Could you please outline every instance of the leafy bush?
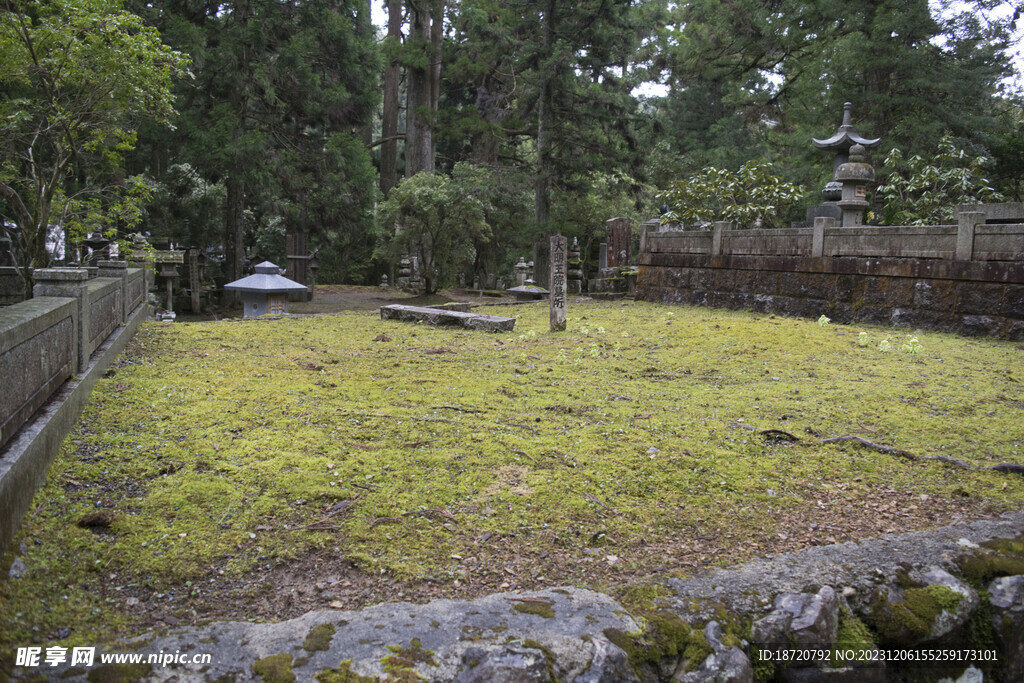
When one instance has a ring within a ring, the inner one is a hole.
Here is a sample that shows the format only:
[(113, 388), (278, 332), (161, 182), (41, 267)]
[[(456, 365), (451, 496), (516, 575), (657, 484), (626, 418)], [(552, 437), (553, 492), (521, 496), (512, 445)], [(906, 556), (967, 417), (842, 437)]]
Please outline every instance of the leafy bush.
[(959, 204), (968, 204), (1003, 200), (1002, 196), (981, 173), (990, 160), (984, 156), (970, 156), (962, 149), (958, 149), (947, 136), (939, 142), (937, 153), (928, 161), (918, 154), (905, 159), (901, 150), (894, 148), (885, 159), (884, 165), (888, 173), (886, 183), (878, 187), (877, 191), (884, 199), (883, 220), (888, 225), (930, 225), (952, 222), (954, 208)]
[(474, 243), (489, 241), (491, 231), (485, 219), (487, 206), (475, 193), (470, 178), (461, 173), (450, 176), (422, 172), (400, 182), (378, 207), (377, 219), (382, 231), (394, 234), (389, 245), (392, 259), (403, 253), (416, 254), (420, 258), (426, 293), (433, 293), (450, 279), (459, 268), (474, 263)]
[(710, 167), (684, 181), (674, 181), (666, 191), (658, 194), (658, 200), (666, 204), (669, 210), (663, 217), (664, 222), (704, 223), (721, 220), (732, 221), (745, 226), (752, 226), (759, 221), (762, 227), (780, 227), (783, 223), (785, 211), (807, 191), (805, 187), (789, 183), (772, 173), (773, 166), (768, 162), (749, 161), (736, 172)]

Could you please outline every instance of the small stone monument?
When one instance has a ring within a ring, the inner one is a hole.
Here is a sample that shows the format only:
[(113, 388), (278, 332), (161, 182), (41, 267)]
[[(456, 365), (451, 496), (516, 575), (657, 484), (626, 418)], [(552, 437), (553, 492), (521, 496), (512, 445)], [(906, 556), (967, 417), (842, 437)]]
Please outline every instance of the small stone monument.
[(629, 218), (613, 218), (605, 222), (608, 249), (607, 256), (607, 267), (612, 268), (629, 266), (631, 262), (631, 227)]
[(96, 230), (84, 240), (84, 243), (91, 251), (89, 258), (89, 266), (96, 266), (99, 261), (109, 259), (108, 249), (111, 241), (98, 230)]
[(15, 262), (12, 251), (12, 243), (9, 237), (3, 236), (5, 237), (0, 237), (0, 267), (15, 267)]
[(384, 289), (388, 289), (390, 288), (388, 276), (387, 274), (383, 274), (381, 278), (380, 288)]
[(412, 271), (411, 270), (411, 263), (409, 257), (406, 255), (402, 255), (399, 262), (399, 267), (397, 275), (397, 286), (402, 290), (408, 290)]
[(550, 329), (553, 332), (566, 330), (567, 306), (567, 241), (565, 237), (560, 235), (550, 236), (550, 247), (549, 256), (550, 266), (549, 289), (549, 309)]
[(288, 312), (288, 292), (306, 290), (305, 286), (281, 275), (281, 268), (267, 260), (256, 266), (254, 274), (225, 285), (224, 289), (242, 292), (244, 304), (244, 317), (253, 317), (268, 314), (283, 314)]
[(569, 250), (568, 261), (568, 279), (567, 290), (569, 293), (578, 295), (582, 293), (582, 281), (583, 277), (581, 255), (578, 243), (578, 239), (574, 236), (572, 244)]
[(515, 286), (523, 286), (528, 278), (529, 267), (526, 263), (524, 257), (520, 257), (518, 262), (514, 267)]

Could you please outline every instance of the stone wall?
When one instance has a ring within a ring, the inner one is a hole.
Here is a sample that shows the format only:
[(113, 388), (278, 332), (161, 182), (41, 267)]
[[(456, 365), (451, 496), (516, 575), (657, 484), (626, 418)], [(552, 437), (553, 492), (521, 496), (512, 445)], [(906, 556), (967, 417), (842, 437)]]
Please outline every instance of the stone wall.
[(814, 227), (773, 230), (732, 230), (728, 223), (717, 223), (712, 230), (681, 232), (648, 232), (643, 236), (636, 298), (643, 300), (749, 310), (815, 318), (823, 314), (839, 322), (909, 326), (1015, 339), (1024, 339), (1024, 224), (983, 224), (983, 212), (963, 212), (956, 226), (871, 227), (836, 228), (831, 219), (817, 219)]
[(0, 393), (0, 447), (7, 443), (14, 434), (77, 368), (76, 306), (73, 298), (42, 297), (17, 304), (0, 310), (0, 373), (4, 378), (5, 390)]
[[(142, 270), (110, 264), (111, 273), (98, 269), (36, 269), (35, 298), (0, 308), (0, 376), (5, 384), (0, 394), (0, 554), (13, 537), (36, 491), (42, 483), (66, 433), (78, 418), (93, 385), (148, 314), (142, 297), (144, 277)], [(135, 302), (129, 311), (123, 301)], [(90, 277), (102, 273), (115, 277)]]

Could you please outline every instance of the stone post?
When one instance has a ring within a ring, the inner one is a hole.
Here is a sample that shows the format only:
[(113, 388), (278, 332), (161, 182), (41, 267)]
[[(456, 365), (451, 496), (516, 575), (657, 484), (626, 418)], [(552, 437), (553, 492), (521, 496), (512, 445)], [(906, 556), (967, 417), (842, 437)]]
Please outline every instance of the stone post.
[(608, 267), (608, 245), (605, 241), (599, 244), (598, 270), (602, 271)]
[(515, 286), (520, 286), (524, 285), (528, 275), (529, 267), (526, 263), (524, 258), (520, 257), (518, 262), (514, 267), (515, 279), (514, 277)]
[(50, 269), (36, 269), (33, 274), (35, 281), (33, 296), (71, 297), (76, 299), (76, 314), (77, 373), (84, 373), (89, 365), (88, 336), (90, 327), (89, 320), (90, 306), (88, 288), (89, 275), (87, 270), (79, 268), (52, 268)]
[(824, 248), (824, 230), (835, 227), (836, 219), (829, 217), (817, 217), (814, 219), (812, 240), (811, 257), (819, 258), (823, 256)]
[(536, 284), (542, 288), (549, 289), (550, 253), (551, 246), (548, 238), (539, 238), (534, 242), (533, 257), (533, 261), (534, 267), (532, 276)]
[(716, 221), (713, 228), (711, 256), (718, 256), (723, 254), (723, 232), (726, 231), (731, 230), (732, 223), (728, 221)]
[(560, 235), (550, 236), (550, 253), (549, 306), (550, 332), (562, 331), (566, 330), (567, 306), (567, 239)]
[(128, 300), (127, 283), (127, 262), (123, 261), (106, 260), (98, 262), (98, 277), (111, 278), (116, 278), (120, 280), (120, 295), (122, 316), (121, 323), (126, 324), (130, 313)]
[(970, 211), (962, 212), (957, 215), (958, 223), (958, 229), (955, 256), (956, 260), (968, 261), (973, 259), (975, 230), (977, 226), (984, 223), (986, 215), (984, 212)]
[(605, 222), (606, 239), (608, 246), (607, 258), (609, 267), (628, 267), (631, 263), (632, 258), (631, 245), (631, 227), (629, 218), (614, 218)]
[(200, 313), (201, 305), (201, 282), (199, 268), (199, 252), (198, 248), (194, 247), (187, 251), (188, 262), (189, 282), (191, 310), (194, 315)]
[(569, 265), (568, 278), (568, 292), (578, 295), (582, 293), (582, 282), (583, 276), (581, 256), (577, 238), (575, 237), (570, 247), (568, 265)]

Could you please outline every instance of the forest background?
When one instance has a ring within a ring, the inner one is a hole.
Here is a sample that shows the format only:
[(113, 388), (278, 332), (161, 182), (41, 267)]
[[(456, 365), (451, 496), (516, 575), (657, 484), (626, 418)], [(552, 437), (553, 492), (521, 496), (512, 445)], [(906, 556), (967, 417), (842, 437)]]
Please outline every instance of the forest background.
[[(708, 167), (735, 170), (752, 161), (770, 164), (774, 175), (809, 189), (789, 211), (798, 220), (832, 173), (832, 159), (809, 142), (834, 133), (847, 101), (854, 103), (854, 122), (861, 135), (882, 138), (875, 166), (894, 149), (926, 159), (969, 159), (1003, 197), (1020, 202), (1024, 191), (1024, 110), (1015, 36), (1024, 2), (922, 0), (698, 0), (682, 4), (665, 0), (376, 0), (208, 0), (32, 0), (3, 0), (0, 30), (0, 214), (22, 260), (44, 267), (53, 261), (43, 236), (54, 225), (65, 226), (70, 248), (96, 228), (123, 238), (141, 228), (158, 241), (202, 248), (222, 264), (226, 281), (242, 276), (248, 256), (284, 263), (286, 233), (303, 234), (321, 263), (320, 282), (375, 283), (394, 266), (396, 225), (407, 206), (429, 204), (451, 231), (444, 280), (508, 272), (539, 236), (557, 232), (578, 239), (587, 255), (600, 239), (604, 219), (619, 215), (644, 220), (658, 215), (657, 192)], [(388, 23), (374, 28), (374, 10)]]

